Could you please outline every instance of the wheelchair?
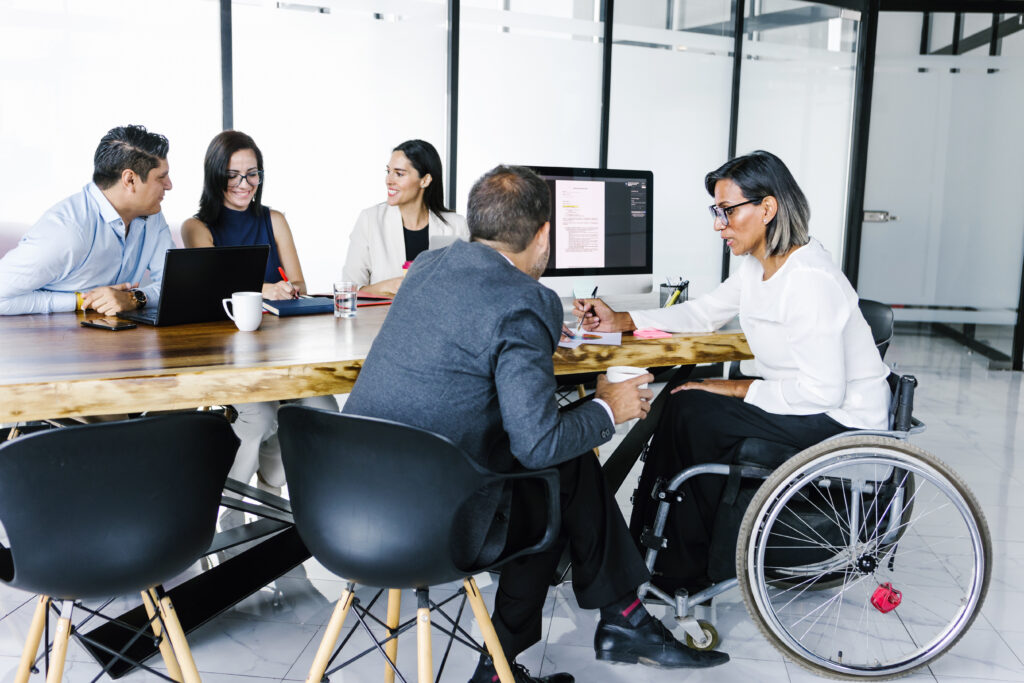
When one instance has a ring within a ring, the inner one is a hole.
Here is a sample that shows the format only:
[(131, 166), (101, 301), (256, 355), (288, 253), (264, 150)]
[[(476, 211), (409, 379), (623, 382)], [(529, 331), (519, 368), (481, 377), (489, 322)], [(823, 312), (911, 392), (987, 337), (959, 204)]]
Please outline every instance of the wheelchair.
[(912, 415), (916, 378), (891, 374), (889, 380), (893, 393), (888, 431), (855, 430), (836, 435), (797, 454), (779, 452), (780, 445), (749, 438), (740, 445), (735, 465), (704, 464), (686, 469), (650, 493), (659, 502), (653, 526), (643, 534), (646, 566), (653, 572), (658, 553), (667, 543), (663, 536), (670, 509), (685, 481), (697, 476), (734, 476), (763, 481), (742, 517), (736, 551), (736, 576), (692, 595), (681, 589), (670, 595), (649, 582), (639, 588), (639, 597), (649, 604), (659, 601), (673, 610), (689, 646), (705, 650), (718, 646), (719, 637), (712, 623), (694, 618), (694, 608), (739, 585), (746, 609), (768, 641), (789, 658), (818, 675), (843, 680), (879, 680), (900, 677), (932, 662), (961, 638), (979, 614), (990, 581), (992, 550), (988, 528), (978, 501), (959, 476), (937, 457), (907, 442), (926, 427)]

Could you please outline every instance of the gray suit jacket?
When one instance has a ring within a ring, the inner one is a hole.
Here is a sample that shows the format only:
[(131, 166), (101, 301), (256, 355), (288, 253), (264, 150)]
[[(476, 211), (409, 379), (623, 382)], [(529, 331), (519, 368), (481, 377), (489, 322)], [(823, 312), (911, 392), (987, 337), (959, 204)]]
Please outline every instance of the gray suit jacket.
[[(557, 295), (522, 272), (494, 249), (479, 243), (456, 242), (447, 248), (422, 253), (414, 262), (369, 353), (343, 412), (394, 420), (434, 431), (451, 439), (486, 468), (504, 473), (520, 466), (536, 469), (557, 465), (609, 440), (615, 428), (602, 406), (589, 402), (560, 414), (554, 394), (556, 385), (552, 360), (561, 329), (562, 307)], [(485, 556), (504, 545), (511, 491), (483, 491), (467, 505), (466, 554)]]

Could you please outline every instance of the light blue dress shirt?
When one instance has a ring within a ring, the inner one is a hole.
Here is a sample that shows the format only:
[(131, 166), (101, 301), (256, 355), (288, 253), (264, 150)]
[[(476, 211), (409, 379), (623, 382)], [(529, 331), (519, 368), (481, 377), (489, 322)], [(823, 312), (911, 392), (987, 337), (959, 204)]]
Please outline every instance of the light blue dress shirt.
[(149, 271), (151, 282), (140, 288), (146, 293), (150, 307), (157, 302), (166, 249), (174, 247), (167, 222), (161, 213), (133, 219), (126, 238), (124, 223), (113, 206), (94, 183), (88, 183), (82, 191), (60, 202), (47, 211), (14, 248), (0, 260), (0, 315), (73, 311), (77, 307), (75, 293), (117, 284), (143, 282), (145, 273)]

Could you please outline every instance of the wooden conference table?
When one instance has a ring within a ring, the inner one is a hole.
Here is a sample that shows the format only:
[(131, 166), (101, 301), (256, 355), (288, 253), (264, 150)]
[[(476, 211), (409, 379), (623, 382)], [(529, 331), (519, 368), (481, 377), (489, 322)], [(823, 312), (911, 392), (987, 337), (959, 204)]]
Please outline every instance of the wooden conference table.
[[(265, 314), (261, 328), (254, 333), (239, 333), (229, 321), (158, 328), (145, 326), (118, 332), (80, 327), (79, 321), (97, 314), (66, 313), (46, 315), (0, 316), (0, 423), (83, 416), (188, 408), (349, 392), (389, 307), (361, 308), (356, 319), (337, 319), (329, 315), (281, 318)], [(186, 632), (192, 630), (309, 558), (309, 554), (292, 526), (287, 501), (281, 501), (276, 509), (266, 508), (261, 541), (169, 591)], [(640, 340), (626, 334), (621, 347), (586, 345), (573, 349), (559, 349), (553, 358), (556, 375), (602, 371), (611, 365), (668, 366), (752, 358), (741, 332), (721, 332), (708, 334), (675, 335), (668, 339)], [(125, 630), (106, 624), (88, 634), (116, 650), (126, 645)], [(605, 465), (620, 461), (615, 488), (634, 461), (637, 453), (625, 453), (628, 438)], [(140, 660), (156, 652), (150, 639), (140, 639), (127, 651)], [(142, 624), (146, 616), (141, 606), (120, 616), (125, 622)], [(116, 678), (132, 668), (118, 661), (109, 672)], [(104, 665), (111, 658), (96, 648), (89, 648)], [(252, 490), (251, 497), (266, 503), (268, 495)], [(215, 540), (214, 547), (229, 548), (232, 542)]]
[[(349, 392), (389, 307), (385, 306), (361, 308), (356, 319), (346, 320), (327, 315), (281, 318), (265, 314), (260, 330), (241, 334), (230, 321), (156, 328), (145, 326), (118, 332), (80, 327), (79, 321), (98, 314), (65, 313), (46, 315), (0, 316), (0, 423), (53, 418), (164, 410)], [(737, 331), (675, 336), (668, 339), (642, 340), (625, 335), (622, 347), (586, 345), (573, 349), (559, 349), (553, 358), (556, 375), (601, 371), (612, 365), (665, 366), (751, 358), (744, 336)]]

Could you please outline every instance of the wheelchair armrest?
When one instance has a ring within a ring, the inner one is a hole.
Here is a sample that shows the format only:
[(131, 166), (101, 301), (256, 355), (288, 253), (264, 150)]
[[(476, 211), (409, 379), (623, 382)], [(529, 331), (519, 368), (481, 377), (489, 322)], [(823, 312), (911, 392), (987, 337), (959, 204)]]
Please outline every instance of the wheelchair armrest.
[(543, 537), (536, 543), (506, 556), (501, 557), (499, 563), (503, 564), (520, 556), (537, 553), (547, 549), (558, 537), (560, 530), (560, 483), (558, 470), (552, 468), (526, 472), (521, 472), (501, 475), (501, 480), (534, 479), (539, 480), (544, 484), (547, 510), (547, 523)]

